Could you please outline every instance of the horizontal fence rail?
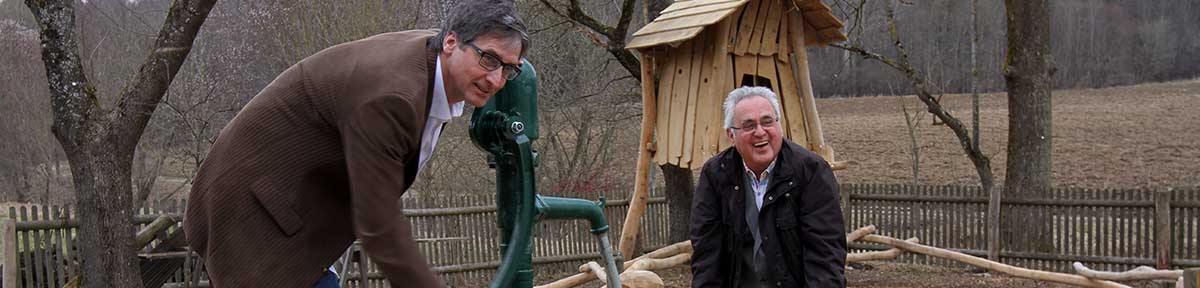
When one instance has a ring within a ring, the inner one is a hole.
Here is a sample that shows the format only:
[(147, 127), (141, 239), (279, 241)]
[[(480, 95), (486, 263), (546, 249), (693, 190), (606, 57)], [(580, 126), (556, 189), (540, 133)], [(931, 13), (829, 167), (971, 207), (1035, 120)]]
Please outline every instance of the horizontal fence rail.
[[(1140, 189), (1102, 189), (1056, 188), (1035, 199), (1015, 199), (1003, 198), (1001, 208), (1001, 261), (1007, 264), (1034, 269), (1072, 273), (1071, 262), (1078, 261), (1096, 269), (1122, 271), (1142, 265), (1152, 266), (1161, 265), (1175, 269), (1200, 266), (1200, 260), (1197, 230), (1200, 226), (1200, 188), (1188, 187), (1156, 190)], [(977, 186), (921, 186), (894, 184), (844, 184), (839, 187), (845, 199), (848, 229), (875, 224), (879, 233), (902, 239), (916, 237), (924, 244), (948, 249), (986, 258), (987, 244), (987, 195)], [(899, 260), (912, 263), (955, 266), (965, 265), (957, 262), (914, 254), (905, 254)], [(853, 243), (849, 247), (856, 252), (886, 249), (880, 245)]]

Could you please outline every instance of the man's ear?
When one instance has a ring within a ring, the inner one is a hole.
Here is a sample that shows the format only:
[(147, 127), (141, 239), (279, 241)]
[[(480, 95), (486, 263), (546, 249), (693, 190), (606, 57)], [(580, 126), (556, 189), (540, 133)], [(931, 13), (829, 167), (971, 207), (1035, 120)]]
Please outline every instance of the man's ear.
[(452, 31), (447, 33), (443, 39), (442, 52), (449, 54), (453, 52), (457, 47), (460, 43), (456, 33)]
[(728, 139), (730, 143), (734, 143), (733, 129), (726, 128), (726, 134)]

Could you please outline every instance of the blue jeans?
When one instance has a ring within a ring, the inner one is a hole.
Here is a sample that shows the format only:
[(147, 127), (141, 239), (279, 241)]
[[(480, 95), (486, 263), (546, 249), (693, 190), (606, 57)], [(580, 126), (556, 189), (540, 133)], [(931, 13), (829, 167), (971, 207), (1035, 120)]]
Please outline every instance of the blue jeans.
[(340, 288), (339, 284), (339, 280), (337, 276), (332, 271), (326, 270), (320, 279), (315, 283), (314, 288)]

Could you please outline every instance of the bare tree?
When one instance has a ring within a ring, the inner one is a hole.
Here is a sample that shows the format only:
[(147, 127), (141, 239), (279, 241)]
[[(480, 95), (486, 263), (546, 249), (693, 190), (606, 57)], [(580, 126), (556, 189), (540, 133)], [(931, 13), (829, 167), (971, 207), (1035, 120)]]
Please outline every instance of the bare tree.
[[(889, 1), (885, 7), (889, 34), (893, 44), (899, 55), (898, 60), (866, 50), (856, 41), (851, 41), (849, 45), (836, 44), (830, 45), (859, 55), (865, 58), (878, 61), (904, 74), (911, 82), (918, 98), (926, 105), (927, 110), (943, 123), (953, 132), (958, 139), (960, 145), (975, 167), (980, 180), (981, 187), (991, 198), (996, 200), (989, 203), (989, 219), (993, 222), (998, 222), (999, 216), (999, 198), (1001, 191), (995, 189), (994, 178), (990, 165), (990, 158), (984, 154), (972, 134), (979, 135), (976, 127), (974, 134), (956, 118), (945, 109), (931, 91), (926, 79), (910, 61), (907, 50), (904, 45), (897, 30), (893, 4)], [(861, 0), (858, 4), (849, 6), (855, 8), (855, 19), (861, 18), (865, 1)], [(988, 241), (988, 251), (998, 251), (999, 241)], [(989, 237), (998, 237), (998, 231), (994, 230), (989, 232)], [(862, 31), (852, 26), (849, 31)], [(989, 255), (989, 258), (998, 259), (998, 255)], [(857, 25), (861, 22), (851, 22)]]
[[(630, 76), (640, 81), (654, 81), (654, 79), (641, 79), (640, 63), (633, 53), (624, 48), (636, 8), (634, 0), (623, 0), (617, 8), (618, 14), (615, 24), (610, 25), (585, 12), (584, 7), (576, 0), (570, 0), (565, 4), (555, 4), (548, 0), (540, 0), (544, 6), (557, 15), (586, 30), (579, 30), (584, 36), (597, 46), (602, 48), (617, 60)], [(668, 208), (671, 212), (668, 221), (668, 240), (674, 242), (686, 240), (688, 236), (688, 226), (692, 193), (694, 185), (693, 172), (688, 169), (669, 164), (660, 166), (663, 172)], [(668, 7), (671, 1), (661, 0), (647, 0), (643, 7), (643, 13), (648, 22), (658, 15), (660, 11)], [(633, 247), (622, 244), (621, 247)], [(615, 1), (612, 6), (618, 6)], [(630, 258), (634, 255), (624, 255)]]
[(74, 0), (26, 0), (26, 4), (38, 22), (42, 48), (42, 59), (45, 66), (54, 114), (52, 130), (68, 156), (78, 203), (80, 248), (84, 287), (142, 287), (134, 240), (131, 176), (133, 154), (151, 115), (190, 51), (193, 42), (216, 0), (177, 0), (170, 8), (150, 54), (143, 63), (134, 79), (126, 84), (117, 97), (115, 106), (105, 105), (85, 75), (76, 33)]
[[(1005, 185), (1005, 196), (1024, 199), (1046, 195), (1050, 189), (1052, 138), (1052, 103), (1051, 96), (1053, 68), (1050, 46), (1050, 6), (1047, 0), (1005, 0), (1007, 23), (1008, 53), (1004, 67), (1004, 73), (1008, 89), (1008, 124), (1009, 128)], [(1013, 231), (1011, 243), (1031, 243), (1037, 251), (1048, 251), (1053, 248), (1046, 232), (1022, 227)]]

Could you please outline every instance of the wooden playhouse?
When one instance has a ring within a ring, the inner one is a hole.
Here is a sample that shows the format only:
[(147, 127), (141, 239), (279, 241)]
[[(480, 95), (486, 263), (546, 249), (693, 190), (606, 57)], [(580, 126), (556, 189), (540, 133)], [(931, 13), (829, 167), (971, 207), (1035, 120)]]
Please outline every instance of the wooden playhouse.
[(834, 150), (825, 143), (815, 105), (805, 47), (843, 41), (847, 38), (841, 31), (844, 24), (833, 16), (829, 7), (817, 0), (692, 0), (676, 2), (663, 10), (659, 16), (634, 34), (626, 48), (636, 50), (642, 56), (643, 122), (634, 195), (622, 232), (620, 251), (630, 257), (647, 196), (649, 164), (651, 160), (660, 165), (669, 164), (697, 170), (708, 159), (730, 145), (724, 131), (722, 103), (727, 93), (737, 87), (749, 85), (770, 87), (780, 96), (785, 137), (824, 157), (836, 169), (844, 169), (846, 164), (834, 161)]
[(830, 8), (817, 0), (695, 0), (677, 2), (662, 11), (660, 16), (635, 33), (627, 48), (637, 50), (643, 54), (643, 74), (649, 73), (656, 81), (643, 81), (644, 102), (653, 102), (653, 128), (656, 132), (650, 148), (655, 163), (697, 169), (705, 160), (729, 146), (723, 127), (722, 101), (729, 91), (737, 87), (748, 85), (771, 87), (780, 97), (785, 136), (815, 152), (834, 164), (834, 152), (824, 141), (815, 105), (805, 49), (792, 48), (810, 45), (821, 45), (845, 40), (846, 36), (840, 31), (844, 25), (831, 14)]

